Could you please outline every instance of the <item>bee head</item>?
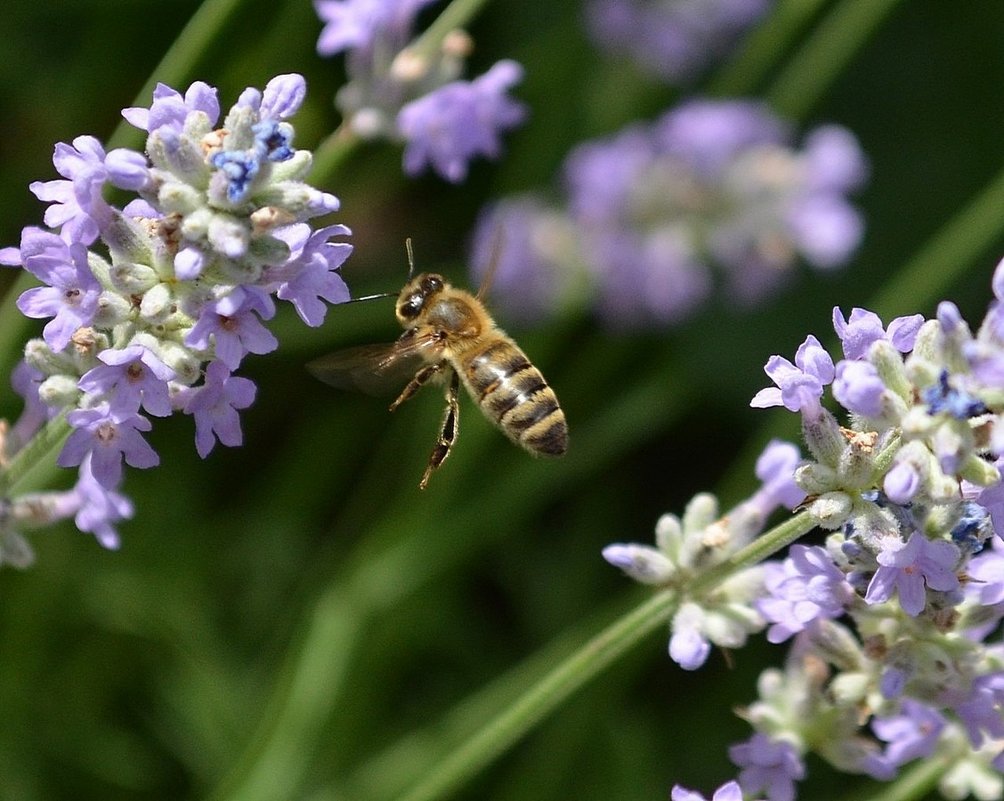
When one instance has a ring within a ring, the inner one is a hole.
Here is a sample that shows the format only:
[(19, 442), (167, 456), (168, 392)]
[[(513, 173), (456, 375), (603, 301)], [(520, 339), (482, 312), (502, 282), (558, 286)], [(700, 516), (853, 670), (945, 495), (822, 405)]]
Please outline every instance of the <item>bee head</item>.
[(439, 294), (445, 287), (444, 279), (440, 275), (429, 273), (423, 273), (411, 279), (402, 290), (398, 298), (396, 310), (399, 320), (404, 324), (415, 320), (429, 304), (430, 300)]

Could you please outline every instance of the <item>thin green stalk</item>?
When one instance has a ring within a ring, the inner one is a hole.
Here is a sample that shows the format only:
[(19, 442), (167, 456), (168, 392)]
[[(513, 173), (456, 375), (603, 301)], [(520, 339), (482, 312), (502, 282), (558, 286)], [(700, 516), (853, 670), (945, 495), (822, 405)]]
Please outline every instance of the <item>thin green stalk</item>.
[(422, 61), (432, 60), (437, 55), (446, 36), (453, 31), (465, 27), (476, 15), (488, 0), (453, 0), (427, 29), (399, 54), (398, 59), (416, 59)]
[(899, 0), (843, 0), (820, 24), (776, 79), (772, 88), (767, 94), (767, 98), (773, 108), (783, 115), (793, 119), (804, 119), (815, 104), (877, 27), (893, 9)]
[(998, 240), (1004, 230), (1004, 169), (973, 200), (938, 231), (898, 272), (876, 295), (869, 307), (885, 319), (898, 315), (913, 313), (933, 304), (953, 282), (957, 279)]
[(882, 786), (879, 791), (861, 792), (856, 793), (850, 797), (864, 801), (917, 801), (927, 796), (935, 787), (948, 766), (943, 759), (920, 759), (907, 769), (894, 781)]
[(22, 315), (15, 305), (18, 297), (26, 290), (38, 285), (37, 278), (22, 269), (7, 291), (0, 306), (0, 375), (9, 375), (12, 365), (23, 356), (23, 347), (31, 325), (30, 321)]
[(753, 31), (736, 57), (721, 69), (709, 83), (707, 93), (717, 96), (738, 96), (752, 94), (782, 56), (792, 42), (796, 39), (826, 0), (782, 0), (775, 7), (768, 18)]
[(344, 121), (315, 148), (311, 170), (311, 180), (321, 185), (329, 183), (336, 172), (348, 158), (362, 143), (359, 137), (355, 135)]
[(223, 781), (209, 797), (210, 801), (278, 801), (296, 796), (295, 789), (302, 783), (310, 755), (320, 739), (319, 734), (346, 689), (345, 678), (364, 629), (364, 618), (356, 613), (339, 589), (333, 589), (319, 599), (297, 645), (291, 650), (278, 685), (261, 717), (267, 725), (259, 730), (255, 740)]
[[(674, 590), (664, 590), (653, 596), (592, 638), (432, 769), (426, 777), (397, 801), (430, 801), (446, 797), (517, 742), (580, 688), (596, 677), (648, 635), (665, 624), (677, 606), (678, 596)], [(793, 542), (814, 528), (815, 520), (806, 512), (801, 512), (763, 535), (728, 560), (694, 579), (688, 586), (688, 593), (700, 594), (708, 591), (738, 570), (756, 563)]]
[(0, 497), (15, 494), (22, 489), (22, 484), (28, 475), (47, 459), (63, 442), (69, 434), (70, 426), (66, 421), (65, 414), (61, 414), (51, 420), (20, 450), (12, 458), (4, 470), (0, 470)]
[[(181, 83), (193, 70), (195, 64), (211, 50), (211, 46), (229, 19), (240, 6), (243, 0), (205, 0), (192, 17), (153, 71), (133, 102), (138, 106), (148, 106), (153, 92), (158, 82), (174, 86)], [(108, 142), (108, 149), (126, 146), (131, 138), (140, 135), (125, 121), (119, 123)]]

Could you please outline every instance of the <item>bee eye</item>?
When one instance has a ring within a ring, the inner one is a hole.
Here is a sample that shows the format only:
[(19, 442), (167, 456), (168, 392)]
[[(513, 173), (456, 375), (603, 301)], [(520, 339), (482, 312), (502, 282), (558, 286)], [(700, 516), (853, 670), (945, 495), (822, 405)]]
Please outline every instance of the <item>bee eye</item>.
[(401, 317), (408, 319), (412, 318), (418, 315), (421, 310), (423, 303), (422, 297), (416, 294), (409, 297), (405, 302), (400, 305), (398, 312)]

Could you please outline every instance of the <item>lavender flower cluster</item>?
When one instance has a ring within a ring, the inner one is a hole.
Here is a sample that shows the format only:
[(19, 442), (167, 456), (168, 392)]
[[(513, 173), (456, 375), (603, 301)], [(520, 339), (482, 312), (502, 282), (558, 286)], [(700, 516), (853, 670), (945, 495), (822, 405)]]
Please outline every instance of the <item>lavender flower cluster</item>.
[[(934, 759), (944, 766), (939, 787), (946, 798), (1004, 798), (1004, 654), (999, 634), (1004, 612), (1004, 310), (1004, 260), (993, 276), (994, 301), (974, 335), (952, 302), (940, 303), (935, 318), (901, 317), (884, 326), (875, 313), (855, 308), (848, 317), (835, 308), (832, 321), (844, 355), (836, 362), (815, 336), (806, 337), (792, 361), (775, 355), (764, 368), (775, 385), (756, 394), (753, 407), (781, 406), (800, 415), (809, 457), (800, 461), (791, 445), (771, 444), (757, 468), (767, 486), (731, 514), (718, 518), (712, 500), (698, 497), (681, 520), (668, 516), (657, 527), (658, 546), (610, 545), (604, 556), (638, 580), (675, 588), (682, 601), (673, 621), (670, 655), (687, 670), (702, 665), (712, 644), (735, 649), (753, 632), (766, 629), (769, 642), (792, 642), (783, 668), (767, 670), (759, 680), (759, 699), (741, 712), (756, 734), (730, 750), (742, 791), (777, 801), (790, 801), (805, 771), (804, 756), (813, 751), (839, 770), (890, 781), (915, 760)], [(743, 569), (708, 593), (691, 595), (687, 583), (704, 567), (720, 563), (751, 539), (750, 504), (755, 524), (764, 522), (762, 499), (789, 506), (798, 504), (828, 535), (823, 545), (793, 544), (786, 558)], [(843, 424), (822, 402), (826, 387), (848, 417)]]
[[(471, 267), (478, 277), (498, 258), (496, 297), (516, 315), (527, 320), (582, 301), (585, 283), (602, 319), (613, 327), (630, 328), (675, 323), (691, 312), (709, 296), (719, 272), (733, 301), (750, 306), (778, 288), (799, 256), (817, 269), (828, 270), (844, 264), (859, 245), (864, 229), (862, 218), (846, 197), (866, 180), (867, 164), (854, 136), (841, 126), (829, 125), (809, 131), (800, 150), (793, 146), (791, 130), (762, 104), (750, 101), (695, 100), (675, 108), (653, 123), (634, 125), (607, 139), (581, 144), (568, 155), (564, 169), (567, 202), (561, 207), (532, 194), (505, 199), (483, 213), (473, 240)], [(496, 253), (497, 229), (506, 231), (500, 254)]]
[[(290, 302), (307, 325), (321, 325), (329, 303), (345, 302), (350, 295), (337, 271), (352, 250), (349, 243), (329, 240), (350, 234), (342, 224), (313, 228), (306, 221), (338, 210), (338, 199), (303, 182), (313, 160), (310, 152), (292, 147), (294, 129), (287, 120), (299, 109), (307, 89), (302, 76), (291, 74), (274, 77), (263, 90), (246, 89), (221, 122), (216, 88), (197, 81), (183, 94), (159, 84), (150, 107), (124, 109), (125, 120), (147, 132), (146, 154), (122, 148), (107, 152), (96, 138), (85, 136), (55, 147), (54, 164), (62, 179), (31, 184), (35, 196), (49, 204), (44, 216), (46, 227), (25, 227), (19, 247), (0, 250), (0, 263), (25, 268), (44, 285), (22, 293), (16, 305), (27, 317), (47, 320), (41, 338), (29, 341), (12, 383), (25, 400), (24, 414), (8, 431), (0, 450), (4, 461), (14, 458), (47, 421), (63, 414), (72, 429), (58, 457), (59, 466), (80, 468), (74, 489), (5, 499), (0, 515), (0, 561), (24, 567), (32, 556), (20, 530), (72, 517), (80, 531), (93, 533), (105, 547), (117, 547), (116, 522), (132, 515), (132, 504), (118, 492), (125, 464), (141, 469), (158, 465), (158, 456), (143, 436), (152, 426), (150, 419), (180, 412), (194, 417), (196, 449), (204, 458), (216, 444), (239, 445), (242, 438), (238, 412), (253, 403), (256, 386), (248, 379), (234, 374), (247, 354), (265, 354), (277, 348), (277, 340), (262, 323), (275, 315), (275, 297)], [(102, 190), (107, 184), (135, 195), (121, 210), (104, 200)]]
[(432, 0), (314, 0), (316, 12), (325, 25), (316, 47), (322, 57), (346, 52), (347, 83), (339, 90), (335, 100), (352, 132), (364, 139), (388, 139), (405, 143), (404, 171), (415, 176), (430, 166), (449, 182), (460, 182), (466, 177), (470, 161), (477, 156), (497, 158), (501, 151), (501, 133), (520, 125), (526, 117), (525, 107), (506, 93), (522, 79), (523, 70), (515, 61), (501, 60), (474, 81), (458, 80), (473, 44), (467, 34), (458, 30), (448, 33), (434, 57), (421, 55), (409, 47), (418, 14)]
[(591, 0), (587, 6), (587, 21), (590, 34), (598, 46), (614, 54), (629, 56), (644, 71), (673, 84), (685, 83), (694, 79), (703, 69), (729, 52), (741, 34), (760, 19), (771, 6), (771, 0)]

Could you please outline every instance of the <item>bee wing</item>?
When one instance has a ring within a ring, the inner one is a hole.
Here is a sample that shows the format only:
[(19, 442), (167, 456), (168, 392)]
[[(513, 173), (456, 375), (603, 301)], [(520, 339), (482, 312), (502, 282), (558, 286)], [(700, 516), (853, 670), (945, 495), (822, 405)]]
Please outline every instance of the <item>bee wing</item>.
[(400, 390), (428, 360), (427, 355), (434, 341), (431, 337), (413, 337), (408, 340), (385, 344), (356, 346), (339, 350), (306, 364), (308, 371), (323, 382), (342, 390), (354, 390), (377, 396), (389, 395)]

